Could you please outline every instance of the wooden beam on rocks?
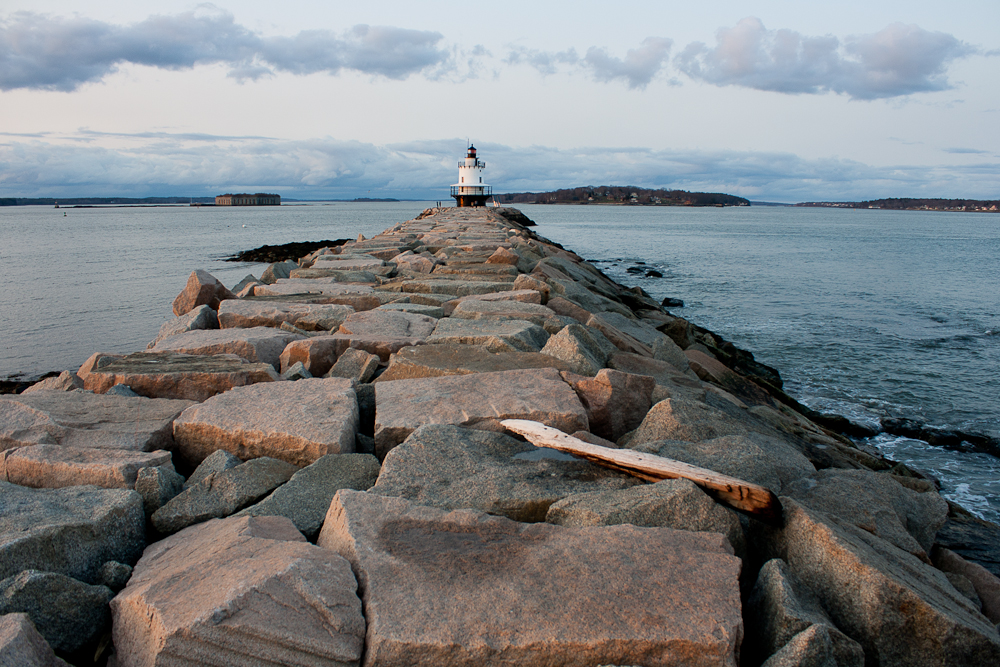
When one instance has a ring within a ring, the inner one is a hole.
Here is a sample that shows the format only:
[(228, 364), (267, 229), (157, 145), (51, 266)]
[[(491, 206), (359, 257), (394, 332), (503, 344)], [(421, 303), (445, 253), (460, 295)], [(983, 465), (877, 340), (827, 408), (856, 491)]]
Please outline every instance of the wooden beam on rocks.
[(569, 453), (606, 467), (612, 468), (648, 481), (682, 478), (692, 481), (718, 501), (767, 523), (782, 525), (782, 506), (776, 495), (765, 487), (682, 462), (646, 453), (608, 448), (591, 444), (535, 421), (514, 419), (500, 421), (505, 428), (524, 437), (535, 446), (550, 448)]

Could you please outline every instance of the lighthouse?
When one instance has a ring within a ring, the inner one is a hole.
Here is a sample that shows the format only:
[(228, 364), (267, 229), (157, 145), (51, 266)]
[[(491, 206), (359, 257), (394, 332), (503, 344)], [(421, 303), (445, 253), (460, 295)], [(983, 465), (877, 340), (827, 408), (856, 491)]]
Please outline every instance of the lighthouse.
[(465, 159), (458, 162), (459, 176), (459, 181), (451, 186), (451, 196), (456, 199), (457, 207), (464, 207), (485, 206), (486, 201), (492, 194), (491, 186), (483, 184), (483, 174), (486, 164), (478, 159), (476, 148), (470, 144)]

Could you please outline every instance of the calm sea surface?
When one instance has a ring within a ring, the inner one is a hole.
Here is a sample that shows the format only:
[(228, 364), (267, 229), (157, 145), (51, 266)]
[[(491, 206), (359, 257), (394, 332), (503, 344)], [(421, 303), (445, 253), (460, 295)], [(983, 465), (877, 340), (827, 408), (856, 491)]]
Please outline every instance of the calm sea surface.
[[(619, 283), (641, 286), (653, 296), (683, 298), (685, 307), (674, 312), (718, 333), (781, 371), (788, 392), (809, 406), (873, 425), (884, 415), (925, 419), (929, 424), (1000, 435), (1000, 215), (756, 207), (716, 209), (525, 205), (519, 208), (540, 225), (536, 231), (592, 260)], [(258, 210), (203, 207), (57, 209), (46, 207), (0, 207), (0, 260), (5, 284), (0, 296), (0, 378), (78, 367), (93, 351), (126, 352), (142, 349), (171, 315), (171, 303), (193, 269), (203, 267), (231, 287), (248, 273), (259, 276), (264, 265), (225, 263), (220, 257), (265, 244), (370, 236), (419, 213), (429, 202), (295, 204)], [(871, 441), (887, 455), (939, 476), (946, 495), (984, 517), (1000, 522), (1000, 460), (986, 455), (967, 455), (929, 447), (920, 441), (882, 435)], [(664, 278), (645, 278), (625, 271), (641, 262), (664, 273)]]

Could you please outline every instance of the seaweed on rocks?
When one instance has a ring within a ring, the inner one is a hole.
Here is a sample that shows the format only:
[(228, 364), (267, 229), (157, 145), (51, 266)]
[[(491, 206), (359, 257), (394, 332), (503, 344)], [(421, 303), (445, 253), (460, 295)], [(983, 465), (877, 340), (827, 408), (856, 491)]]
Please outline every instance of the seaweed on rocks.
[(271, 263), (289, 260), (296, 260), (320, 248), (341, 246), (352, 239), (339, 239), (310, 242), (295, 242), (278, 245), (264, 245), (254, 249), (242, 251), (224, 259), (229, 262), (248, 262)]

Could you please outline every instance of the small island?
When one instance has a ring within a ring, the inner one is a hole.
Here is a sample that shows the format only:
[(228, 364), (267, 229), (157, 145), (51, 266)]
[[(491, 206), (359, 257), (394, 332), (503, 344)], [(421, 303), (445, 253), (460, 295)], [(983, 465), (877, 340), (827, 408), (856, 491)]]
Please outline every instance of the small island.
[(649, 189), (632, 186), (586, 186), (539, 193), (511, 193), (494, 196), (502, 204), (604, 204), (627, 205), (678, 206), (750, 206), (750, 201), (744, 198), (720, 193), (689, 192), (681, 190)]

